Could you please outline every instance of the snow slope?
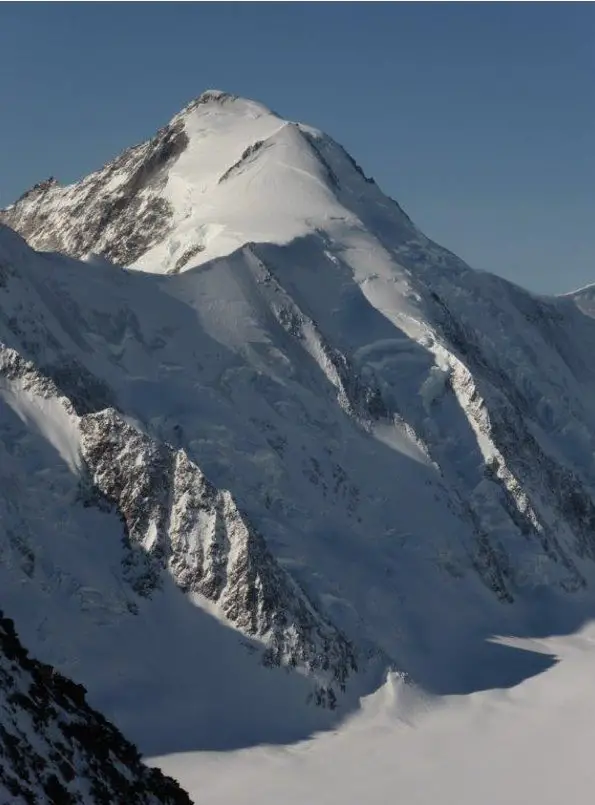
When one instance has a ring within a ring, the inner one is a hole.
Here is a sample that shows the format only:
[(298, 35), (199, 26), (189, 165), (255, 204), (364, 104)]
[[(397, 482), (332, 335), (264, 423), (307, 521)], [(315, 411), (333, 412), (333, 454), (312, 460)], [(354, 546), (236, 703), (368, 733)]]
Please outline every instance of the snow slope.
[(384, 805), (388, 800), (416, 805), (476, 805), (525, 804), (556, 805), (567, 800), (578, 805), (590, 804), (595, 780), (591, 751), (595, 706), (591, 683), (595, 659), (593, 626), (574, 637), (521, 642), (526, 651), (553, 653), (558, 664), (539, 677), (533, 678), (510, 690), (496, 690), (435, 700), (393, 678), (386, 686), (364, 701), (362, 711), (336, 732), (315, 736), (312, 740), (288, 748), (260, 747), (232, 753), (195, 753), (158, 758), (151, 760), (212, 805), (229, 805), (240, 799), (248, 805), (273, 805), (280, 802), (295, 805), (313, 801), (322, 805)]
[(150, 754), (289, 742), (335, 724), (395, 670), (435, 696), (509, 687), (551, 666), (552, 658), (491, 643), (494, 633), (534, 638), (573, 631), (595, 614), (595, 394), (595, 322), (570, 299), (539, 298), (499, 278), (477, 272), (426, 238), (335, 142), (314, 129), (282, 120), (258, 104), (211, 91), (188, 106), (154, 137), (75, 185), (41, 184), (2, 215), (37, 248), (62, 250), (73, 256), (34, 252), (10, 229), (0, 228), (0, 364), (1, 584), (28, 647), (88, 687), (90, 699)]

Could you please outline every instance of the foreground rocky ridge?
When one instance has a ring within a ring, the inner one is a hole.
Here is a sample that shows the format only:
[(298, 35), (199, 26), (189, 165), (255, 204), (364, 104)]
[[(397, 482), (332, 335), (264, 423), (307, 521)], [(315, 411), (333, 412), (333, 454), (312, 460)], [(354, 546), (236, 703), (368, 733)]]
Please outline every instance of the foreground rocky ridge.
[(173, 780), (142, 764), (138, 751), (101, 715), (90, 708), (85, 699), (85, 689), (63, 676), (50, 666), (30, 658), (17, 637), (13, 622), (0, 612), (0, 801), (17, 805), (106, 805), (117, 802), (133, 805), (191, 805), (191, 800)]

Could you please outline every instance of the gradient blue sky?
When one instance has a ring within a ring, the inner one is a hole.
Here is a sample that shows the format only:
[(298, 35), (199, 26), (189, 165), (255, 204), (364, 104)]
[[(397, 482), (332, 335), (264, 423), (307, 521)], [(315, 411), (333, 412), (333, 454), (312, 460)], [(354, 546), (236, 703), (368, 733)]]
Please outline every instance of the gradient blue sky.
[(424, 231), (476, 267), (491, 270), (539, 292), (561, 292), (595, 281), (595, 5), (587, 3), (192, 3), (47, 3), (0, 3), (0, 204), (4, 206), (37, 181), (53, 174), (62, 182), (72, 181), (101, 165), (129, 145), (148, 137), (191, 99), (211, 87), (258, 99), (284, 116), (320, 127), (338, 139), (389, 194), (395, 197)]

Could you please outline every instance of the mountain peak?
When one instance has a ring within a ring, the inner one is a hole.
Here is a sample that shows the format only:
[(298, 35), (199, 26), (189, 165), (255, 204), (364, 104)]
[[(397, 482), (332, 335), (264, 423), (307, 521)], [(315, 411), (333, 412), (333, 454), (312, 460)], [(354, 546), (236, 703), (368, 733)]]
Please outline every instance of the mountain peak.
[(209, 106), (216, 107), (228, 106), (234, 102), (244, 100), (237, 96), (228, 92), (216, 89), (207, 89), (191, 101), (183, 108), (179, 114), (184, 114), (193, 111), (199, 107)]
[(196, 100), (197, 103), (205, 103), (214, 102), (221, 103), (228, 100), (235, 100), (238, 96), (232, 94), (222, 90), (216, 89), (206, 89)]
[(286, 121), (262, 104), (217, 89), (208, 89), (191, 102), (150, 140), (125, 152), (102, 169), (69, 187), (45, 183), (0, 214), (0, 219), (20, 232), (35, 249), (62, 251), (84, 259), (90, 252), (120, 263), (159, 273), (174, 273), (229, 254), (250, 242), (282, 244), (318, 231), (325, 231), (332, 240), (344, 236), (346, 229), (377, 228), (408, 237), (415, 230), (400, 208), (383, 194), (339, 144), (312, 127)]
[(195, 113), (213, 115), (221, 115), (243, 117), (252, 117), (269, 116), (277, 118), (278, 116), (263, 104), (228, 92), (216, 89), (208, 89), (188, 104), (170, 121), (174, 123), (180, 119), (186, 120)]

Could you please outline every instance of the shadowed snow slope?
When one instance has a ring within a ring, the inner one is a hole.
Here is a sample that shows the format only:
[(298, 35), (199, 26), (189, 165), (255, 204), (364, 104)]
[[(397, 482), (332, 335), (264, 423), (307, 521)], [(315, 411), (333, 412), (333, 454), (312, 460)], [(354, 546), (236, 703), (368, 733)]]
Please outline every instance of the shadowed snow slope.
[(511, 686), (551, 665), (552, 657), (488, 641), (494, 633), (533, 637), (570, 631), (595, 614), (595, 369), (595, 322), (569, 298), (540, 298), (494, 276), (477, 272), (421, 234), (396, 203), (385, 197), (338, 144), (314, 129), (284, 121), (257, 104), (212, 91), (192, 103), (152, 139), (70, 188), (43, 182), (1, 215), (36, 247), (70, 253), (34, 252), (7, 227), (0, 229), (0, 517), (0, 578), (7, 606), (31, 651), (88, 686), (90, 698), (149, 753), (291, 741), (336, 722), (393, 668), (435, 695)]
[(394, 680), (364, 702), (362, 712), (334, 733), (317, 736), (312, 740), (292, 747), (262, 747), (226, 754), (206, 753), (171, 756), (152, 760), (212, 805), (229, 805), (240, 800), (247, 805), (273, 805), (281, 801), (290, 805), (314, 802), (326, 805), (383, 805), (391, 801), (430, 805), (440, 802), (449, 805), (526, 805), (530, 803), (553, 805), (566, 801), (582, 805), (592, 802), (595, 773), (592, 762), (591, 737), (595, 711), (593, 692), (594, 637), (593, 629), (572, 638), (523, 643), (528, 650), (556, 653), (561, 661), (544, 675), (526, 681), (514, 689), (482, 692), (473, 695), (435, 700)]

